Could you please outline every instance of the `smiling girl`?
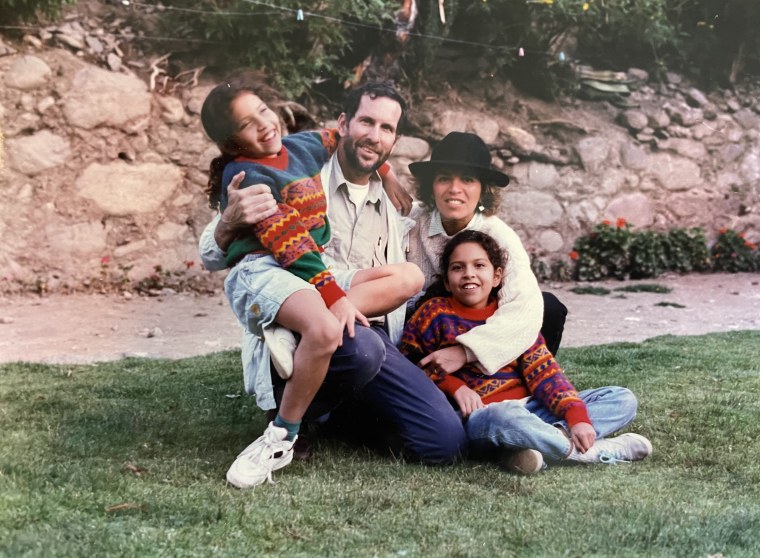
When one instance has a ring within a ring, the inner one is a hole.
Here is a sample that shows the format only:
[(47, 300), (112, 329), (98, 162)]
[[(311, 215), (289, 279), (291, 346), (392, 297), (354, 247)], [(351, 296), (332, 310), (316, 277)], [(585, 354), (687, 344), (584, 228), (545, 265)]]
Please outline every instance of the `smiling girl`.
[(547, 348), (540, 333), (533, 345), (519, 357), (493, 374), (487, 374), (478, 362), (468, 363), (457, 371), (447, 370), (434, 353), (456, 344), (456, 337), (482, 324), (496, 312), (496, 297), (504, 279), (505, 257), (494, 239), (481, 231), (463, 230), (445, 245), (441, 258), (439, 279), (427, 290), (425, 298), (405, 327), (400, 346), (401, 352), (421, 367), (456, 404), (467, 423), (466, 428), (473, 449), (487, 455), (496, 452), (502, 464), (511, 470), (525, 474), (536, 473), (544, 467), (544, 459), (556, 461), (566, 460), (585, 463), (641, 460), (652, 452), (650, 441), (637, 434), (628, 433), (609, 439), (603, 437), (628, 425), (635, 417), (637, 405), (636, 397), (628, 389), (612, 386), (578, 393)]

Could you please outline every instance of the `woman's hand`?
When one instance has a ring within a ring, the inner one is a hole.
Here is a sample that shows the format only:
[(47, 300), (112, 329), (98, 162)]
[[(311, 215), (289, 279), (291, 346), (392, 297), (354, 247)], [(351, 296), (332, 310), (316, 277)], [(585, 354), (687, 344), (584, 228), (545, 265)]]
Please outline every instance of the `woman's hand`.
[(353, 338), (355, 334), (355, 322), (358, 321), (363, 325), (369, 327), (369, 322), (365, 316), (360, 312), (348, 298), (344, 296), (330, 306), (329, 309), (338, 320), (342, 330), (346, 327), (349, 337)]
[(467, 357), (463, 346), (459, 345), (458, 345), (437, 350), (420, 360), (419, 366), (432, 375), (437, 375), (441, 377), (459, 370), (467, 363)]
[(577, 451), (584, 454), (594, 443), (596, 439), (596, 432), (591, 424), (585, 422), (581, 422), (574, 425), (570, 428), (570, 440)]
[(471, 413), (480, 408), (485, 407), (479, 395), (470, 388), (466, 386), (461, 386), (453, 395), (453, 397), (459, 407), (463, 418), (467, 418)]

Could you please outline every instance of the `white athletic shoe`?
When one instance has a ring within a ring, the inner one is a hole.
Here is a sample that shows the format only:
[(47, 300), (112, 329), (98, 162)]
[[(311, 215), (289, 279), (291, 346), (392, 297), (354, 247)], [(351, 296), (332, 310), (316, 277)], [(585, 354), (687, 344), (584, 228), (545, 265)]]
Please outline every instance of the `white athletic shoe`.
[(574, 449), (568, 457), (569, 460), (585, 463), (607, 463), (611, 464), (623, 462), (629, 462), (641, 460), (651, 455), (653, 450), (651, 442), (643, 436), (633, 433), (626, 433), (613, 438), (597, 440), (591, 448), (583, 455)]
[(272, 472), (288, 465), (293, 460), (293, 446), (297, 437), (291, 441), (286, 440), (287, 430), (270, 423), (262, 436), (247, 447), (240, 453), (229, 469), (226, 475), (227, 481), (234, 486), (241, 489), (250, 488), (262, 484), (265, 480), (272, 482)]
[(524, 449), (516, 451), (503, 452), (499, 459), (499, 464), (508, 470), (523, 475), (529, 475), (537, 473), (544, 468), (544, 461), (541, 453), (536, 450), (530, 449)]
[(286, 380), (290, 378), (293, 372), (293, 357), (297, 344), (294, 334), (289, 330), (276, 324), (263, 329), (264, 339), (270, 351), (271, 360), (278, 374), (282, 379)]

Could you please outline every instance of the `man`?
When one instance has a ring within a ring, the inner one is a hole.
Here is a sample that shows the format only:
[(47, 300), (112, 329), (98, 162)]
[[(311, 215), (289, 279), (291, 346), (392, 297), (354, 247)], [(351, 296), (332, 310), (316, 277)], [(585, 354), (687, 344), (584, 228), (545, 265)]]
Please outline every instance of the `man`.
[[(398, 137), (398, 128), (404, 117), (405, 102), (393, 88), (384, 83), (370, 83), (352, 91), (348, 96), (338, 122), (341, 138), (336, 152), (322, 170), (322, 182), (328, 201), (328, 214), (333, 235), (325, 254), (337, 269), (354, 270), (406, 261), (401, 243), (400, 217), (383, 189), (376, 171), (390, 156)], [(354, 394), (362, 405), (391, 426), (399, 436), (406, 454), (429, 463), (451, 463), (466, 450), (467, 440), (461, 421), (440, 390), (395, 348), (403, 327), (404, 305), (379, 320), (374, 320), (370, 328), (357, 327), (354, 338), (347, 337), (333, 356), (327, 378), (307, 412), (306, 418), (316, 418), (330, 411)], [(200, 240), (201, 258), (209, 271), (225, 268), (223, 251), (236, 236), (237, 230), (265, 217), (274, 205), (274, 200), (262, 195), (261, 187), (253, 186), (239, 191), (234, 182), (229, 186), (229, 206), (207, 226)], [(258, 406), (266, 410), (274, 408), (281, 394), (283, 381), (269, 371), (268, 352), (263, 339), (245, 332), (242, 353), (247, 392), (256, 394)]]

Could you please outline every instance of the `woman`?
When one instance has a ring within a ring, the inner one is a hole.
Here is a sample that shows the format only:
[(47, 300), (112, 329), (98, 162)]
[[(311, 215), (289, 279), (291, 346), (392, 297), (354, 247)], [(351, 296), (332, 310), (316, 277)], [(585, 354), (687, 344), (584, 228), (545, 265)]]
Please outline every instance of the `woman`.
[[(444, 245), (455, 235), (465, 229), (478, 230), (494, 237), (508, 256), (504, 285), (500, 291), (498, 311), (487, 323), (457, 337), (458, 347), (447, 348), (430, 355), (449, 372), (457, 370), (467, 362), (479, 361), (486, 371), (492, 373), (514, 360), (533, 344), (540, 330), (553, 354), (558, 348), (567, 310), (552, 294), (542, 294), (530, 266), (529, 257), (516, 233), (495, 215), (498, 205), (498, 196), (495, 188), (508, 186), (509, 176), (491, 167), (490, 152), (480, 137), (471, 133), (451, 132), (435, 146), (429, 161), (409, 164), (409, 168), (418, 183), (418, 197), (423, 205), (413, 207), (411, 216), (416, 223), (410, 233), (407, 260), (418, 265), (426, 278), (425, 289), (434, 279)], [(547, 316), (543, 316), (545, 300)]]

